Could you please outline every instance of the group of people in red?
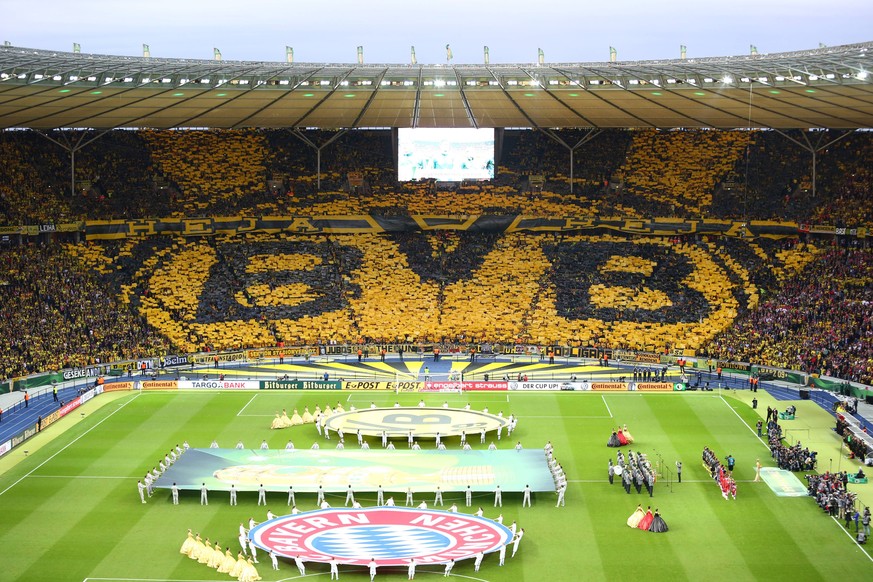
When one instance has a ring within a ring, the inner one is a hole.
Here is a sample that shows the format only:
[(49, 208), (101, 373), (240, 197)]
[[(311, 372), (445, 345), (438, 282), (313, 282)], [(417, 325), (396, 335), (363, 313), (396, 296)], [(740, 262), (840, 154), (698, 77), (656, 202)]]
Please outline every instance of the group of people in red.
[(640, 504), (631, 516), (626, 520), (629, 527), (647, 531), (654, 533), (663, 533), (668, 531), (667, 525), (659, 513), (657, 507), (653, 513), (649, 505), (644, 513)]
[(632, 436), (629, 432), (626, 423), (623, 427), (621, 426), (617, 427), (612, 433), (607, 444), (608, 447), (618, 447), (625, 446), (629, 444), (633, 444), (634, 440)]

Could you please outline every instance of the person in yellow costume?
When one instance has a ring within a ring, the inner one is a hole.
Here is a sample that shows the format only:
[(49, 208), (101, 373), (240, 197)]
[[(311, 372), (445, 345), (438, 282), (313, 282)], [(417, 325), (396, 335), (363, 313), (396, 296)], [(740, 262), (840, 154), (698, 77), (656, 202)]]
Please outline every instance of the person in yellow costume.
[(303, 415), (302, 418), (303, 423), (312, 423), (314, 422), (314, 418), (307, 407), (305, 407), (305, 410)]
[(233, 556), (229, 548), (227, 548), (221, 564), (217, 571), (220, 573), (229, 574), (235, 565), (236, 564), (236, 560)]
[(640, 504), (638, 506), (631, 516), (627, 520), (627, 525), (632, 528), (637, 528), (640, 522), (645, 515), (645, 513)]
[(280, 429), (285, 428), (284, 424), (282, 419), (278, 413), (276, 413), (274, 418), (271, 424), (271, 429)]
[(624, 424), (622, 430), (622, 432), (626, 439), (629, 445), (634, 443), (634, 439), (631, 434), (629, 432), (626, 424)]
[(321, 415), (322, 411), (320, 405), (316, 405), (312, 416), (317, 417), (320, 413)]
[(283, 408), (281, 419), (283, 426), (283, 428), (286, 428), (292, 426), (291, 420), (288, 416), (286, 411), (287, 410)]
[(324, 413), (325, 417), (328, 417), (332, 415), (333, 414), (333, 410), (332, 412), (330, 405), (326, 405), (324, 409)]
[(195, 544), (194, 536), (192, 531), (189, 527), (188, 531), (187, 536), (180, 549), (180, 553), (183, 554), (188, 555)]
[(188, 557), (195, 560), (198, 560), (201, 553), (205, 548), (205, 547), (198, 532), (195, 536), (195, 540), (193, 545), (190, 550)]
[(239, 582), (257, 582), (262, 579), (259, 575), (256, 568), (253, 563), (251, 558), (249, 558), (240, 575), (238, 578)]
[(197, 559), (198, 563), (204, 564), (208, 564), (213, 552), (212, 545), (208, 537), (207, 537), (205, 542), (204, 547), (200, 552)]
[(334, 408), (334, 413), (337, 414), (345, 412), (345, 411), (340, 402), (337, 402), (336, 406)]
[(294, 409), (292, 416), (290, 420), (292, 426), (298, 426), (303, 424), (304, 422), (303, 418), (298, 413), (297, 409)]
[(230, 576), (234, 578), (239, 578), (243, 570), (247, 565), (243, 552), (239, 552), (235, 564), (229, 573)]
[(224, 556), (219, 542), (217, 541), (213, 549), (212, 554), (207, 564), (210, 568), (216, 569), (220, 566), (223, 561)]

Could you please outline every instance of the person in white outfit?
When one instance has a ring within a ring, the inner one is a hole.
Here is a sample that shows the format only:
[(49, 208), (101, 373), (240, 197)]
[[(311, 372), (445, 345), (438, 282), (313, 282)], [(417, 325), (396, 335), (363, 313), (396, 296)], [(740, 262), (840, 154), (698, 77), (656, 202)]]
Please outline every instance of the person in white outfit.
[(201, 505), (208, 505), (208, 490), (204, 482), (201, 487), (201, 499), (200, 501)]
[(298, 554), (294, 559), (295, 564), (298, 569), (300, 576), (305, 576), (305, 564), (303, 559)]
[(450, 574), (454, 565), (454, 560), (450, 560), (445, 566), (444, 573), (444, 577), (448, 577)]
[(521, 540), (524, 535), (524, 530), (525, 529), (521, 528), (514, 538), (513, 545), (513, 550), (511, 556), (512, 558), (516, 555)]

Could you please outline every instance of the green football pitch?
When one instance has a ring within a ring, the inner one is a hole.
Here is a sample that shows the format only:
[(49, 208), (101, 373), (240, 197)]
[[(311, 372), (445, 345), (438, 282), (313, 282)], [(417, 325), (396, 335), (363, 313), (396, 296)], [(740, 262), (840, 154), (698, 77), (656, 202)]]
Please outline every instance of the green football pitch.
[[(499, 444), (510, 449), (519, 439), (525, 448), (540, 448), (550, 440), (570, 480), (564, 508), (555, 508), (555, 493), (535, 493), (533, 507), (521, 509), (521, 494), (503, 494), (505, 523), (516, 521), (526, 531), (517, 555), (500, 568), (495, 555), (488, 555), (477, 573), (471, 559), (457, 563), (452, 578), (489, 581), (662, 580), (841, 580), (873, 577), (873, 560), (838, 523), (824, 515), (809, 497), (778, 497), (765, 483), (753, 483), (755, 459), (771, 466), (770, 452), (751, 427), (760, 416), (745, 403), (749, 396), (709, 393), (659, 394), (537, 393), (424, 394), (427, 405), (465, 405), (520, 417), (517, 432)], [(168, 491), (159, 491), (143, 506), (135, 482), (173, 446), (186, 440), (194, 447), (207, 447), (214, 438), (226, 448), (240, 440), (253, 449), (265, 438), (272, 448), (283, 448), (289, 438), (301, 449), (319, 439), (312, 424), (277, 431), (269, 428), (275, 412), (341, 403), (362, 408), (370, 404), (415, 406), (422, 394), (332, 392), (163, 392), (107, 394), (16, 449), (0, 461), (0, 545), (4, 550), (0, 580), (50, 581), (190, 581), (231, 579), (178, 553), (188, 527), (236, 552), (239, 522), (265, 519), (265, 508), (256, 506), (256, 493), (240, 494), (238, 507), (230, 507), (225, 493), (213, 492), (208, 507), (199, 505), (199, 492), (183, 492), (180, 505), (172, 505)], [(636, 442), (629, 448), (666, 467), (652, 498), (607, 482), (607, 462), (616, 452), (605, 445), (613, 428), (626, 423)], [(812, 403), (801, 401), (790, 435), (819, 450), (820, 470), (850, 466), (840, 455), (838, 438), (827, 431), (831, 418)], [(722, 460), (731, 453), (737, 460), (738, 499), (726, 501), (700, 462), (702, 447), (710, 446)], [(625, 521), (639, 503), (659, 508), (670, 529), (663, 535), (628, 528)], [(294, 563), (281, 562), (279, 571), (270, 570), (269, 560), (261, 559), (258, 571), (265, 581), (299, 579)], [(491, 494), (479, 494), (473, 501), (489, 518), (498, 515)], [(279, 516), (287, 512), (285, 495), (271, 494), (266, 506)], [(308, 564), (306, 578), (329, 580), (327, 565)], [(365, 568), (340, 567), (341, 579), (367, 580)], [(405, 570), (381, 568), (376, 580), (406, 580)], [(419, 567), (416, 578), (429, 579), (443, 574), (440, 565)], [(301, 510), (315, 509), (315, 496), (299, 494), (296, 501)], [(682, 483), (676, 482), (675, 461), (684, 462)], [(446, 494), (446, 503), (463, 502), (461, 494)], [(376, 499), (363, 495), (362, 505), (372, 505)], [(331, 503), (341, 506), (345, 496), (336, 495)], [(758, 395), (764, 408), (770, 397)]]

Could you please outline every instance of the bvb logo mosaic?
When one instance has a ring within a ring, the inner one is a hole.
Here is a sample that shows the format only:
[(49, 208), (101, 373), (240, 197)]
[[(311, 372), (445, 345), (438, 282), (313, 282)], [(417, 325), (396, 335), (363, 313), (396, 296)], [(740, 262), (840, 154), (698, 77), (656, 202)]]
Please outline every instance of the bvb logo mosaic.
[(558, 242), (551, 236), (504, 234), (489, 250), (480, 248), (472, 260), (472, 269), (444, 286), (419, 276), (400, 247), (387, 237), (375, 235), (336, 237), (329, 242), (320, 237), (290, 236), (280, 241), (268, 236), (222, 240), (211, 244), (194, 240), (159, 248), (142, 266), (129, 285), (122, 285), (122, 300), (139, 304), (140, 314), (184, 350), (193, 351), (208, 342), (220, 347), (271, 345), (279, 338), (312, 342), (332, 337), (344, 341), (363, 336), (391, 340), (420, 341), (428, 337), (464, 337), (494, 341), (567, 342), (605, 339), (616, 346), (662, 338), (699, 342), (731, 324), (740, 305), (749, 299), (740, 283), (749, 276), (736, 260), (720, 258), (700, 247), (670, 245), (659, 240), (613, 241), (588, 236), (566, 236)]

